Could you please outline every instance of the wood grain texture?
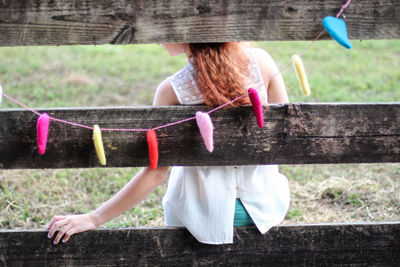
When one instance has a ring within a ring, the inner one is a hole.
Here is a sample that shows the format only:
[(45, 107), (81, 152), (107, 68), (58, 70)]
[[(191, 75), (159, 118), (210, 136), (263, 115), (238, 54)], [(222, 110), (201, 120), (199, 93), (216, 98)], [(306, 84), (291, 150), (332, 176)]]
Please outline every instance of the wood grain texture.
[(217, 246), (201, 244), (185, 229), (179, 228), (130, 228), (111, 230), (102, 230), (92, 231), (73, 236), (66, 244), (54, 245), (46, 238), (47, 232), (40, 230), (0, 230), (0, 262), (5, 266), (135, 266), (316, 266), (397, 266), (400, 261), (400, 222), (390, 223), (360, 224), (332, 224), (310, 225), (282, 226), (275, 227), (262, 236), (255, 227), (236, 227), (234, 234), (234, 244), (222, 245)]
[[(51, 45), (64, 45), (87, 44), (94, 45), (109, 44), (155, 43), (178, 42), (213, 42), (247, 40), (313, 40), (322, 29), (322, 19), (326, 16), (335, 16), (346, 0), (284, 0), (232, 0), (228, 1), (168, 0), (60, 0), (2, 0), (0, 4), (0, 46)], [(350, 39), (387, 39), (400, 38), (400, 0), (358, 0), (352, 2), (345, 12)], [(326, 32), (321, 39), (331, 39)]]
[[(215, 127), (214, 136), (215, 148), (213, 154), (207, 151), (194, 120), (157, 131), (159, 146), (159, 165), (183, 165), (187, 166), (200, 165), (298, 164), (323, 163), (355, 163), (400, 162), (400, 104), (299, 104), (271, 105), (268, 110), (264, 110), (264, 129), (258, 128), (250, 106), (221, 110), (210, 114)], [(29, 168), (59, 168), (100, 167), (94, 148), (91, 131), (89, 130), (51, 121), (46, 154), (38, 156), (36, 140), (36, 127), (37, 115), (29, 111), (16, 109), (14, 110), (0, 110), (0, 166), (6, 169)], [(103, 128), (150, 128), (191, 117), (199, 110), (207, 110), (207, 107), (175, 106), (173, 107), (111, 108), (44, 109), (39, 112), (47, 112), (50, 116), (92, 126), (98, 124)], [(148, 150), (144, 131), (143, 133), (102, 132), (108, 167), (149, 166)]]

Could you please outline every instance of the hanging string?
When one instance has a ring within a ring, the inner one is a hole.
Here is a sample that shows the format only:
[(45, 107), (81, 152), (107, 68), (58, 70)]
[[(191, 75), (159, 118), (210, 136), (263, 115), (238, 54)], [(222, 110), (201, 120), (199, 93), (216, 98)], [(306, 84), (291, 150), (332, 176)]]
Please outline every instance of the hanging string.
[[(149, 130), (157, 130), (168, 127), (186, 122), (197, 118), (194, 115), (193, 117), (188, 118), (156, 127), (152, 128), (125, 128), (127, 129), (121, 128), (100, 128), (101, 131), (105, 131), (126, 132), (146, 132)], [(52, 117), (50, 115), (49, 119), (58, 122), (70, 125), (87, 129), (92, 130), (95, 129), (90, 126), (69, 121)], [(2, 95), (7, 98), (11, 101), (29, 110), (39, 116), (42, 114), (29, 107), (17, 100), (7, 95), (3, 91)], [(248, 96), (248, 94), (244, 94), (226, 103), (211, 110), (207, 112), (209, 114), (218, 110), (244, 97)]]
[(179, 124), (192, 120), (196, 119), (196, 117), (194, 116), (189, 118), (188, 118), (174, 122), (163, 125), (153, 128), (152, 129), (153, 131), (157, 130), (171, 126)]
[(110, 131), (127, 132), (146, 132), (151, 129), (143, 128), (126, 128), (128, 129), (120, 128), (101, 128), (102, 131)]
[[(226, 103), (211, 110), (207, 112), (209, 114), (220, 109), (224, 108), (224, 107), (233, 103), (238, 100), (247, 96), (249, 95), (247, 94), (243, 94), (245, 95), (242, 95), (230, 101), (229, 101)], [(263, 86), (259, 86), (259, 87), (256, 88), (258, 89)]]
[(336, 16), (337, 19), (340, 15), (342, 15), (342, 14), (347, 7), (348, 7), (352, 0), (348, 0), (341, 8), (341, 9)]
[[(127, 129), (119, 128), (100, 128), (101, 131), (106, 131), (129, 132), (146, 132), (150, 130), (157, 130), (179, 124), (196, 119), (194, 115), (193, 117), (188, 118), (162, 125), (152, 128), (125, 128)], [(93, 127), (82, 124), (77, 123), (52, 117), (48, 119), (58, 122), (78, 127), (85, 128), (91, 130), (95, 129)], [(11, 101), (40, 116), (41, 114), (28, 106), (2, 92), (1, 94), (5, 97)], [(211, 110), (206, 113), (209, 114), (225, 107), (249, 95), (246, 93)], [(298, 55), (301, 56), (306, 53), (315, 42), (321, 37), (325, 30), (322, 30), (317, 36), (317, 37), (308, 44), (306, 48), (301, 51)], [(270, 77), (269, 80), (270, 81), (276, 76), (280, 74), (288, 68), (289, 68), (292, 62), (290, 62), (287, 64)], [(352, 0), (348, 0), (341, 8), (341, 10), (337, 13), (336, 17), (338, 18), (350, 4)], [(254, 89), (259, 89), (261, 86), (258, 87)]]
[(10, 100), (15, 103), (23, 107), (28, 110), (29, 110), (39, 116), (41, 115), (40, 113), (27, 106), (19, 101), (7, 95), (3, 92), (2, 91), (2, 95)]
[[(95, 129), (93, 127), (81, 124), (68, 121), (52, 117), (50, 117), (50, 121), (51, 120), (59, 122), (70, 125), (79, 127), (84, 128), (91, 130)], [(103, 130), (102, 128), (101, 130)]]

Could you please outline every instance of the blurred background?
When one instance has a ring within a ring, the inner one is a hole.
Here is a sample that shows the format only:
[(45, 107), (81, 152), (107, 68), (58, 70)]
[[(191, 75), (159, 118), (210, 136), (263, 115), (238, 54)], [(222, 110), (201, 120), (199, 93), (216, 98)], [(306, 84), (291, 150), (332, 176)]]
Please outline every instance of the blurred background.
[[(34, 108), (49, 107), (136, 106), (151, 105), (157, 84), (186, 65), (185, 56), (171, 57), (158, 45), (131, 45), (119, 46), (103, 45), (97, 46), (22, 47), (0, 47), (0, 82), (5, 93)], [(296, 165), (281, 165), (281, 172), (288, 177), (291, 189), (291, 207), (283, 223), (302, 223), (380, 221), (400, 220), (400, 163), (387, 164)], [(302, 57), (307, 73), (312, 93), (310, 97), (303, 96), (292, 67), (282, 73), (291, 102), (400, 102), (400, 40), (380, 41), (360, 41), (352, 40), (353, 50), (342, 49), (335, 41), (318, 41)], [(0, 170), (0, 228), (43, 228), (54, 215), (88, 212), (94, 209), (118, 191), (140, 169), (136, 168), (101, 168), (97, 169), (27, 170)], [(163, 225), (163, 216), (161, 200), (166, 188), (167, 181), (156, 189), (142, 204), (101, 227), (154, 226)], [(304, 50), (310, 42), (255, 42), (252, 46), (266, 48), (280, 68), (291, 62), (291, 56)], [(20, 107), (3, 98), (1, 109)]]

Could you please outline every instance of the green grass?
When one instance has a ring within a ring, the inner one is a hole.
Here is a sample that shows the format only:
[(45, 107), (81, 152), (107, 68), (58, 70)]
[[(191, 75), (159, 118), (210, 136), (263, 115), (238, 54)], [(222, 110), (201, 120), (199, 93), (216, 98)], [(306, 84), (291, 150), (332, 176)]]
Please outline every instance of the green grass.
[[(123, 105), (150, 105), (155, 88), (165, 77), (184, 65), (183, 57), (174, 58), (170, 57), (158, 45), (113, 46), (106, 45), (97, 47), (85, 46), (39, 47), (26, 47), (0, 48), (0, 57), (2, 61), (0, 68), (0, 80), (6, 93), (33, 107), (84, 106)], [(4, 107), (15, 106), (10, 103), (4, 103)]]
[[(5, 93), (34, 108), (47, 107), (138, 105), (150, 105), (157, 85), (164, 79), (178, 70), (186, 64), (184, 56), (171, 58), (159, 45), (138, 45), (116, 46), (105, 45), (101, 46), (26, 47), (0, 48), (0, 80)], [(400, 164), (352, 164), (348, 165), (281, 165), (281, 170), (290, 180), (292, 198), (290, 209), (284, 223), (303, 222), (361, 221), (400, 220), (400, 201), (398, 193), (400, 189)], [(306, 68), (312, 92), (310, 97), (303, 96), (291, 67), (282, 73), (292, 102), (400, 102), (400, 41), (353, 41), (353, 50), (346, 50), (332, 41), (322, 41), (314, 44), (302, 58)], [(0, 228), (42, 228), (55, 214), (80, 213), (90, 211), (112, 196), (137, 172), (137, 168), (118, 169), (18, 170), (0, 171)], [(105, 227), (163, 225), (161, 201), (166, 185), (158, 187), (141, 205), (106, 224)], [(262, 42), (255, 45), (266, 48), (281, 68), (290, 62), (292, 55), (303, 50), (309, 42)], [(3, 98), (2, 108), (19, 107)]]
[[(129, 105), (150, 105), (155, 90), (158, 84), (185, 64), (184, 56), (170, 57), (159, 45), (140, 45), (118, 46), (105, 45), (101, 46), (26, 47), (0, 48), (0, 79), (6, 93), (34, 107)], [(307, 97), (302, 94), (291, 67), (282, 73), (292, 102), (400, 102), (400, 94), (397, 89), (400, 79), (400, 41), (372, 41), (354, 42), (353, 50), (347, 50), (331, 41), (321, 41), (314, 44), (302, 58), (306, 67), (312, 92), (311, 96)], [(281, 68), (290, 62), (292, 55), (303, 50), (309, 42), (263, 42), (255, 44), (268, 50)], [(2, 107), (10, 107), (14, 105), (6, 101)]]
[[(116, 193), (137, 172), (139, 168), (121, 168), (117, 169), (79, 169), (57, 170), (18, 170), (2, 171), (0, 177), (0, 188), (2, 193), (0, 200), (0, 228), (40, 227), (46, 224), (52, 216), (59, 214), (66, 214), (87, 212), (93, 209)], [(154, 224), (158, 218), (162, 218), (162, 209), (159, 204), (165, 191), (163, 186), (156, 189), (141, 206), (128, 212), (107, 224), (108, 227), (119, 227), (131, 225), (137, 226)]]

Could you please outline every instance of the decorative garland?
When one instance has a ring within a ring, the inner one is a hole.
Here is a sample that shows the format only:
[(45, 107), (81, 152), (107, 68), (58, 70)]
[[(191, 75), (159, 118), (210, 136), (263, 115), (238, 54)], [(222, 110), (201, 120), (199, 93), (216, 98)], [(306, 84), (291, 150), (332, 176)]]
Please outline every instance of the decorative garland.
[[(250, 87), (247, 93), (232, 100), (207, 112), (198, 111), (195, 116), (178, 121), (158, 126), (150, 129), (136, 128), (121, 129), (105, 128), (100, 128), (97, 124), (92, 127), (85, 125), (56, 118), (51, 117), (46, 113), (41, 114), (17, 100), (3, 93), (3, 90), (0, 84), (0, 106), (2, 100), (1, 96), (5, 97), (11, 101), (29, 110), (39, 116), (37, 123), (37, 145), (39, 154), (43, 155), (46, 150), (49, 126), (51, 120), (74, 126), (88, 129), (93, 131), (93, 138), (95, 148), (100, 164), (106, 166), (106, 158), (102, 140), (101, 131), (139, 132), (146, 132), (146, 137), (149, 151), (150, 167), (155, 170), (158, 165), (158, 143), (155, 131), (160, 129), (190, 121), (195, 119), (207, 150), (211, 153), (214, 149), (213, 136), (213, 124), (209, 114), (235, 102), (240, 99), (245, 97), (249, 97), (258, 126), (262, 129), (264, 122), (262, 105), (257, 90)], [(328, 16), (323, 19), (323, 25), (325, 29), (298, 55), (294, 55), (291, 62), (289, 63), (271, 77), (270, 80), (272, 79), (293, 64), (299, 84), (305, 95), (309, 96), (311, 93), (303, 63), (301, 57), (311, 46), (326, 30), (334, 40), (347, 49), (352, 49), (347, 33), (347, 28), (345, 22), (338, 18), (353, 0), (347, 0), (335, 17)]]

